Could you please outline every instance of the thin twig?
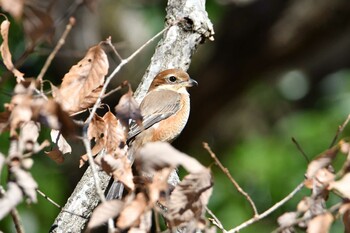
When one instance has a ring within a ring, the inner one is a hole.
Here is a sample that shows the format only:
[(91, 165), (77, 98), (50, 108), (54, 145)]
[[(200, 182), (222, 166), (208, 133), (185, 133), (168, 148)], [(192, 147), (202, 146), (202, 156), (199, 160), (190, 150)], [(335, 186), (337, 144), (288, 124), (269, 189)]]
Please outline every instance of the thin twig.
[(211, 220), (209, 217), (209, 219), (212, 223), (214, 225), (224, 232), (225, 233), (227, 232), (224, 228), (221, 222), (220, 221), (208, 207), (207, 206), (205, 207), (207, 212), (212, 218)]
[[(87, 136), (87, 127), (85, 127), (83, 134), (83, 142), (86, 149), (87, 154), (90, 166), (92, 170), (93, 177), (94, 179), (96, 191), (102, 203), (103, 203), (107, 201), (103, 191), (100, 186), (100, 179), (99, 179), (97, 170), (96, 165), (94, 161), (92, 153), (91, 148), (90, 142)], [(108, 232), (115, 232), (115, 230), (114, 223), (112, 218), (109, 218), (108, 221)]]
[(293, 136), (292, 138), (292, 142), (295, 144), (297, 148), (301, 153), (307, 162), (308, 163), (310, 163), (310, 161), (303, 149), (302, 149), (300, 145)]
[(238, 191), (240, 193), (245, 197), (251, 206), (253, 210), (254, 214), (254, 216), (258, 216), (259, 215), (256, 207), (250, 196), (245, 192), (235, 180), (230, 173), (226, 167), (224, 167), (217, 157), (212, 151), (208, 144), (209, 143), (204, 142), (203, 145), (203, 146), (209, 153), (219, 167), (230, 180), (236, 188)]
[(106, 202), (106, 197), (105, 199), (104, 193), (101, 188), (99, 184), (100, 182), (95, 162), (94, 161), (92, 153), (91, 148), (90, 142), (87, 136), (87, 130), (84, 130), (83, 135), (82, 141), (83, 141), (85, 149), (86, 149), (86, 153), (88, 157), (89, 163), (92, 170), (94, 180), (97, 194), (98, 194), (100, 199), (102, 202)]
[(54, 201), (44, 193), (40, 190), (38, 189), (35, 190), (38, 192), (38, 193), (52, 204), (57, 207), (57, 208), (62, 209), (62, 207)]
[(350, 120), (350, 114), (349, 114), (344, 122), (341, 126), (339, 126), (337, 131), (329, 147), (330, 148), (332, 148), (335, 144), (338, 139), (339, 136), (343, 131), (346, 126), (349, 122)]
[(13, 208), (10, 213), (13, 221), (15, 225), (16, 231), (18, 233), (23, 233), (25, 232), (24, 229), (23, 225), (18, 212), (16, 208)]
[(116, 49), (114, 45), (113, 45), (111, 41), (111, 37), (108, 37), (105, 42), (108, 46), (109, 44), (109, 46), (118, 58), (121, 62), (123, 59), (119, 53)]
[(273, 212), (279, 208), (292, 198), (294, 197), (296, 193), (300, 191), (304, 186), (304, 182), (303, 182), (299, 184), (293, 191), (280, 201), (275, 204), (267, 210), (259, 215), (252, 218), (248, 220), (236, 227), (228, 231), (227, 233), (233, 233), (238, 232), (242, 229), (262, 219), (266, 217)]
[(64, 45), (65, 41), (65, 40), (75, 23), (75, 20), (72, 16), (69, 20), (69, 22), (66, 26), (66, 28), (56, 45), (55, 47), (48, 57), (46, 61), (37, 78), (37, 79), (41, 84), (41, 92), (43, 92), (43, 77), (45, 74), (52, 61), (61, 47)]
[(122, 89), (123, 87), (124, 86), (120, 85), (119, 86), (110, 91), (103, 96), (102, 99), (103, 99), (109, 96), (118, 91)]

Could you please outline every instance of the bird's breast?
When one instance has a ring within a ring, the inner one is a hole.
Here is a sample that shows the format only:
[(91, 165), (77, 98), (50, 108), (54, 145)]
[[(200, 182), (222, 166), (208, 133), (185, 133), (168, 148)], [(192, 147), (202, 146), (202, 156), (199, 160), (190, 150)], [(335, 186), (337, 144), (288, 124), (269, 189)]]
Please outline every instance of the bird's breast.
[(181, 132), (184, 128), (186, 124), (189, 117), (190, 109), (190, 104), (189, 95), (187, 94), (188, 95), (183, 94), (180, 102), (180, 106), (181, 106), (177, 112), (171, 116), (157, 123), (151, 127), (154, 131), (153, 136), (153, 140), (151, 141), (165, 141), (170, 142), (174, 140)]

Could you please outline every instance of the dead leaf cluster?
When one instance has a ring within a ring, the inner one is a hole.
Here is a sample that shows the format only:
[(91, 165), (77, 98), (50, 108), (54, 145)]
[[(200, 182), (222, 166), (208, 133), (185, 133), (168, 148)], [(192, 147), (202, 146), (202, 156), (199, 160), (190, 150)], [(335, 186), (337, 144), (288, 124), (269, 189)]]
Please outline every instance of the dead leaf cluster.
[[(121, 200), (114, 200), (103, 203), (95, 209), (88, 225), (89, 230), (104, 223), (111, 218), (116, 218), (115, 222), (117, 229), (130, 232), (149, 232), (152, 225), (152, 213), (162, 213), (166, 220), (167, 227), (173, 230), (179, 228), (183, 228), (187, 232), (192, 232), (197, 229), (205, 229), (207, 223), (204, 217), (205, 211), (212, 189), (212, 181), (210, 171), (202, 165), (196, 160), (187, 155), (176, 150), (169, 143), (163, 142), (156, 142), (152, 143), (148, 143), (137, 152), (135, 159), (133, 175), (134, 188)], [(169, 175), (179, 166), (183, 166), (189, 174), (184, 177), (183, 180), (174, 187), (168, 181)], [(115, 211), (110, 210), (111, 205), (116, 206)]]
[[(278, 222), (280, 226), (279, 232), (295, 232), (295, 227), (303, 228), (309, 233), (328, 233), (332, 224), (335, 220), (341, 216), (346, 230), (349, 229), (350, 223), (349, 214), (350, 208), (350, 204), (349, 200), (350, 196), (350, 147), (348, 142), (341, 140), (338, 144), (322, 153), (309, 163), (305, 176), (306, 176), (304, 185), (311, 190), (311, 195), (303, 198), (298, 204), (296, 212), (288, 212), (279, 217)], [(335, 171), (333, 166), (336, 158), (340, 156), (338, 155), (343, 153), (346, 157), (342, 167), (337, 171)], [(328, 209), (326, 204), (330, 195), (338, 195), (342, 200), (337, 204), (329, 208)]]

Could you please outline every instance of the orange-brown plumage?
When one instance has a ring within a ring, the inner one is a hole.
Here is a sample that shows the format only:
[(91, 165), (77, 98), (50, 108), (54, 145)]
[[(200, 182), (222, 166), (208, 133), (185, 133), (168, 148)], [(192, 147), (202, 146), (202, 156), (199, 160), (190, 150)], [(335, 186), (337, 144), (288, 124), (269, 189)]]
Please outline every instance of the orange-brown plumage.
[[(129, 148), (128, 155), (130, 159), (133, 159), (135, 152), (148, 142), (162, 141), (171, 142), (181, 133), (187, 122), (190, 111), (190, 104), (189, 93), (187, 92), (187, 88), (197, 84), (196, 80), (191, 79), (187, 73), (179, 69), (169, 69), (158, 73), (152, 82), (148, 91), (141, 103), (140, 106), (141, 113), (143, 117), (143, 122), (142, 126), (135, 124), (131, 126), (128, 136), (128, 140)], [(122, 196), (122, 189), (116, 180), (112, 185), (107, 195), (107, 200)]]
[(131, 146), (134, 152), (147, 142), (162, 141), (170, 142), (178, 136), (186, 125), (189, 116), (190, 108), (190, 104), (189, 93), (187, 92), (187, 88), (197, 84), (195, 80), (191, 79), (187, 73), (179, 69), (169, 69), (159, 73), (153, 80), (147, 93), (140, 105), (141, 114), (143, 115), (143, 129), (137, 125), (135, 125), (130, 129), (128, 141), (132, 141)]

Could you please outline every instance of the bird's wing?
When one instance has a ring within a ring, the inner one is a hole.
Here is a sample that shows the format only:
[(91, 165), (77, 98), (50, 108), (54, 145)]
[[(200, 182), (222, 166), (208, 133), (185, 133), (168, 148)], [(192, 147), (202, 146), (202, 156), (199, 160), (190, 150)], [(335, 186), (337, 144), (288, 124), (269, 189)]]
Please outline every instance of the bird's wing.
[(181, 99), (181, 95), (175, 91), (165, 90), (159, 91), (153, 91), (146, 95), (140, 105), (140, 109), (143, 117), (143, 126), (141, 127), (136, 124), (132, 124), (129, 131), (128, 136), (128, 141), (132, 140), (136, 136), (144, 130), (159, 122), (160, 121), (165, 119), (176, 113), (180, 109)]

